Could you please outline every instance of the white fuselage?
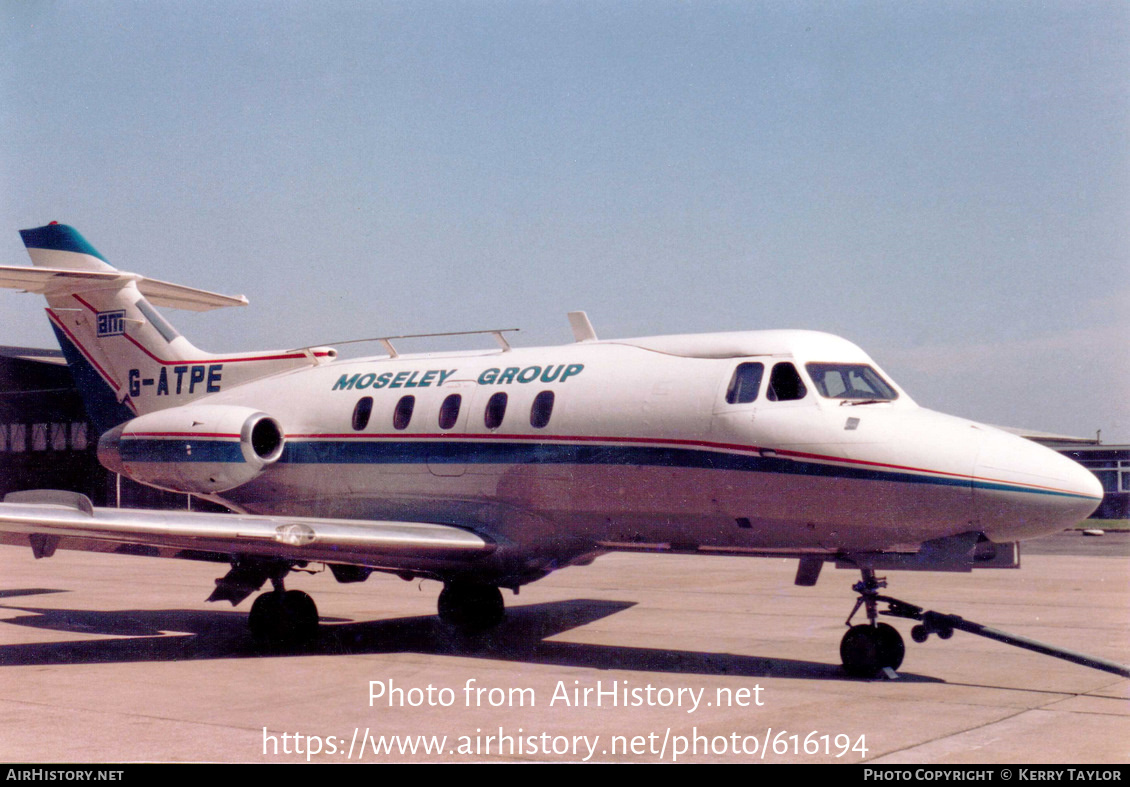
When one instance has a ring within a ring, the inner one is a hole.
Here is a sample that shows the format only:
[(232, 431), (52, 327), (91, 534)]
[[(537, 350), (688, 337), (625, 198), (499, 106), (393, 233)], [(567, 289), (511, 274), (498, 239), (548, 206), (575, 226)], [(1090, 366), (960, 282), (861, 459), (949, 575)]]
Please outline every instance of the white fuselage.
[[(338, 361), (267, 377), (200, 399), (198, 405), (249, 406), (272, 416), (286, 433), (282, 457), (257, 477), (222, 494), (223, 499), (250, 513), (339, 518), (410, 520), (457, 524), (498, 542), (516, 582), (609, 548), (659, 546), (735, 553), (877, 551), (973, 531), (1002, 542), (1058, 531), (1089, 515), (1102, 493), (1092, 474), (1049, 449), (984, 425), (922, 409), (898, 388), (886, 401), (822, 396), (805, 364), (862, 364), (881, 372), (861, 349), (838, 337), (806, 331), (771, 331), (577, 343), (558, 347)], [(805, 395), (788, 398), (768, 391), (777, 364), (790, 364), (800, 376)], [(762, 365), (757, 390), (736, 396), (732, 387), (740, 364)], [(410, 419), (404, 420), (404, 397), (413, 397)]]

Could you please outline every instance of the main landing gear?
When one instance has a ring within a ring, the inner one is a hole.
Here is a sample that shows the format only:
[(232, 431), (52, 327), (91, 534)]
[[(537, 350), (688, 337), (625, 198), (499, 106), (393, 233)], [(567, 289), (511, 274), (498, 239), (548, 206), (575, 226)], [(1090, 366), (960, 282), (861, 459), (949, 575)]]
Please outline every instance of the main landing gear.
[(477, 633), (494, 627), (501, 623), (505, 616), (505, 606), (498, 586), (455, 581), (446, 583), (438, 598), (438, 615), (443, 622), (465, 633)]
[[(886, 669), (895, 670), (901, 665), (905, 654), (905, 646), (901, 636), (896, 629), (888, 624), (877, 622), (878, 611), (877, 606), (880, 601), (893, 602), (894, 600), (879, 594), (879, 590), (886, 587), (886, 579), (877, 579), (873, 569), (862, 569), (863, 579), (852, 587), (859, 595), (846, 623), (850, 627), (841, 641), (840, 652), (844, 668), (849, 674), (859, 677), (872, 677)], [(868, 623), (851, 626), (851, 620), (861, 606), (865, 607)]]
[[(274, 647), (293, 647), (315, 639), (319, 625), (319, 614), (313, 598), (301, 591), (286, 590), (283, 584), (284, 571), (276, 571), (269, 577), (274, 589), (259, 595), (253, 603), (248, 618), (248, 624), (253, 637), (262, 644)], [(477, 633), (497, 626), (505, 617), (505, 607), (500, 589), (494, 585), (460, 581), (448, 581), (438, 597), (438, 615), (443, 622), (464, 633)]]

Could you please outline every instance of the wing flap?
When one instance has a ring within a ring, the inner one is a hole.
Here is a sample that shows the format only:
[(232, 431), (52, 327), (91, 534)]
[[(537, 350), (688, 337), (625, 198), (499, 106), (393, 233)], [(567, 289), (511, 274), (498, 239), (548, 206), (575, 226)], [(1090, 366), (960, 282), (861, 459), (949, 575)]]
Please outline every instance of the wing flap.
[(393, 568), (419, 566), (483, 556), (495, 550), (495, 544), (467, 530), (443, 524), (378, 520), (347, 520), (193, 512), (95, 508), (84, 495), (55, 492), (26, 492), (7, 495), (0, 505), (0, 532), (4, 542), (13, 543), (12, 536), (28, 536), (38, 555), (45, 552), (43, 544), (61, 544), (64, 548), (88, 543), (97, 551), (121, 551), (112, 545), (126, 545), (153, 550), (136, 554), (171, 554), (188, 549), (194, 553), (271, 556), (291, 560), (353, 564)]

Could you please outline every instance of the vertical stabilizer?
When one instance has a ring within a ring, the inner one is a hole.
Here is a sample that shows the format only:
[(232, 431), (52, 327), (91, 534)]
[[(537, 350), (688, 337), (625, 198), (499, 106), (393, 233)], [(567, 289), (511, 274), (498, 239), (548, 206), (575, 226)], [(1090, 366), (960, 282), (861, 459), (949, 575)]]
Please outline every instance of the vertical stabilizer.
[(100, 433), (139, 414), (178, 406), (241, 383), (300, 366), (328, 361), (336, 354), (331, 350), (217, 355), (197, 349), (158, 312), (154, 304), (198, 311), (248, 303), (244, 296), (229, 296), (151, 279), (116, 269), (72, 227), (55, 223), (20, 232), (34, 267), (0, 267), (0, 285), (43, 294), (48, 302), (47, 313), (86, 404), (88, 414)]

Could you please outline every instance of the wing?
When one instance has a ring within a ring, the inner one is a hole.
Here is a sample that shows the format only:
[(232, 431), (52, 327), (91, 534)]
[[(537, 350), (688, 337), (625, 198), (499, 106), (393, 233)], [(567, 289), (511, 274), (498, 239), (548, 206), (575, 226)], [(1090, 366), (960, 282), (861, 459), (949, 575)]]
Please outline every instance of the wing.
[(454, 526), (432, 523), (323, 519), (319, 518), (122, 509), (94, 507), (86, 496), (71, 492), (43, 490), (8, 494), (0, 505), (0, 543), (31, 545), (36, 557), (49, 557), (57, 548), (227, 562), (234, 557), (272, 558), (292, 562), (324, 562), (332, 565), (359, 566), (378, 570), (436, 574), (477, 561), (493, 552), (496, 545), (480, 536)]

